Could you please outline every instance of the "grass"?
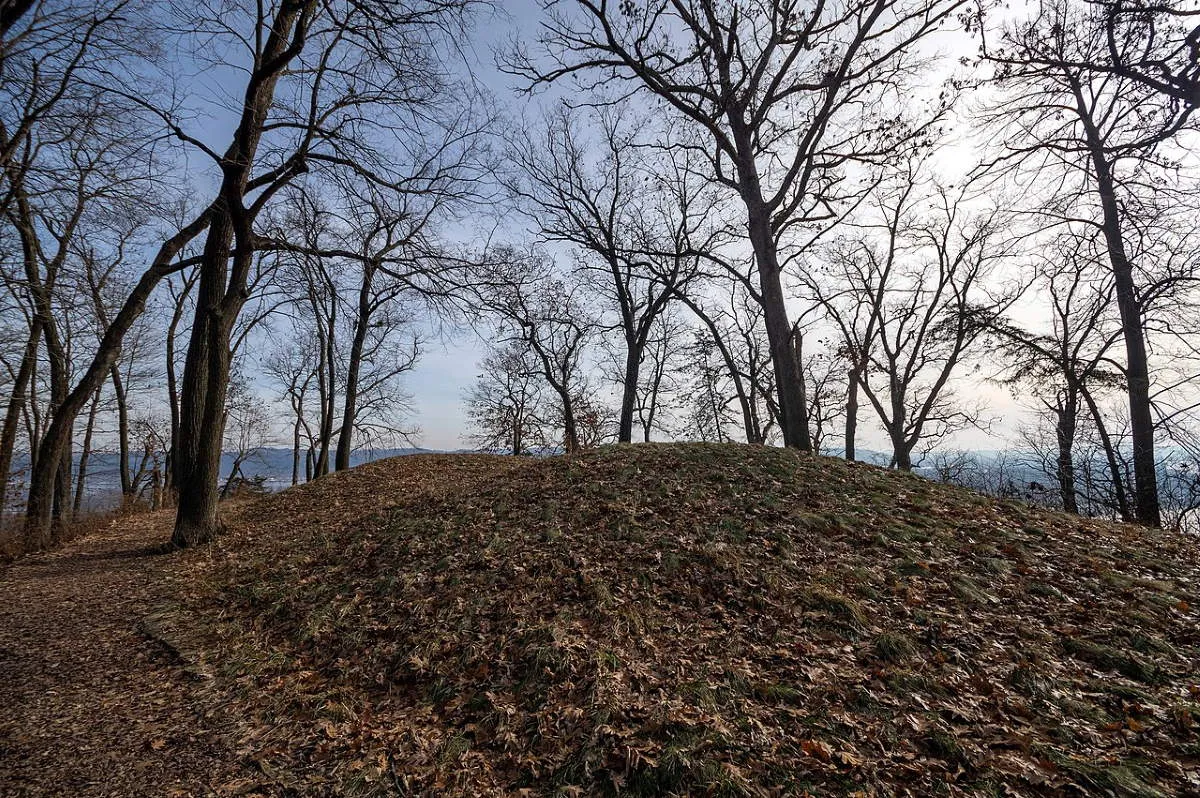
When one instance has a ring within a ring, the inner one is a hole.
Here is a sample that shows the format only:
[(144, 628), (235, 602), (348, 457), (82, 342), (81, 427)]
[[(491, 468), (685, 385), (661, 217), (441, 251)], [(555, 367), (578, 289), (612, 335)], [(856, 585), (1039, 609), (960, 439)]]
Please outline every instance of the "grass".
[[(213, 701), (271, 721), (247, 730), (245, 747), (277, 775), (277, 792), (304, 791), (304, 779), (318, 773), (346, 794), (391, 794), (399, 772), (405, 792), (451, 794), (761, 795), (774, 794), (1182, 794), (1196, 766), (1200, 647), (1195, 631), (1200, 562), (1195, 545), (1160, 534), (1060, 515), (863, 465), (762, 447), (698, 445), (619, 445), (565, 458), (411, 457), (380, 463), (259, 501), (241, 512), (196, 583), (187, 617), (204, 626), (221, 675), (209, 684)], [(333, 703), (344, 717), (333, 734), (313, 721)]]

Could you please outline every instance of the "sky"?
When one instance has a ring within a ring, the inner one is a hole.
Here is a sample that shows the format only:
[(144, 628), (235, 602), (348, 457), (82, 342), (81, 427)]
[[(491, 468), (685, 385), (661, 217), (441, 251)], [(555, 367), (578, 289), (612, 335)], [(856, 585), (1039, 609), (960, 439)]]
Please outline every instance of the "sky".
[[(477, 374), (481, 343), (473, 330), (463, 330), (448, 340), (429, 342), (416, 367), (407, 377), (406, 382), (413, 396), (414, 422), (420, 428), (419, 445), (433, 449), (456, 449), (467, 445), (464, 439), (467, 428), (463, 395)], [(520, 115), (520, 106), (527, 101), (518, 96), (518, 85), (515, 79), (499, 71), (495, 65), (495, 54), (516, 36), (530, 35), (543, 13), (537, 0), (504, 0), (495, 13), (489, 14), (476, 24), (467, 54), (472, 60), (475, 78), (493, 92), (498, 104), (510, 113)]]
[[(482, 344), (474, 330), (467, 329), (428, 338), (417, 365), (407, 376), (405, 385), (412, 398), (414, 415), (409, 426), (418, 426), (420, 433), (413, 443), (431, 449), (456, 449), (467, 445), (464, 436), (468, 431), (463, 395), (477, 374)], [(470, 40), (464, 43), (463, 59), (470, 64), (474, 79), (491, 91), (499, 108), (513, 118), (538, 112), (528, 97), (519, 93), (518, 80), (497, 70), (494, 56), (516, 38), (532, 39), (544, 12), (538, 0), (507, 0), (477, 22)], [(207, 52), (206, 61), (195, 63), (194, 73), (201, 93), (210, 99), (195, 101), (194, 133), (220, 148), (228, 138), (232, 122), (224, 109), (233, 104), (226, 86), (240, 86), (241, 76), (221, 64), (222, 53)], [(1020, 404), (1005, 388), (973, 380), (968, 389), (973, 396), (984, 396), (989, 408), (989, 428), (960, 433), (952, 443), (963, 448), (994, 449), (1003, 445), (996, 432), (1015, 428), (1023, 412)], [(884, 448), (883, 434), (873, 428), (866, 407), (860, 420), (861, 446)], [(947, 157), (958, 159), (971, 156), (968, 147), (948, 151)], [(446, 231), (454, 239), (469, 233), (465, 219), (463, 229)], [(211, 170), (211, 164), (195, 162), (196, 176)], [(545, 96), (532, 102), (547, 102)]]
[[(480, 343), (474, 332), (466, 331), (445, 342), (431, 342), (407, 382), (414, 398), (415, 422), (421, 429), (420, 446), (436, 449), (454, 449), (465, 445), (463, 438), (467, 425), (462, 396), (477, 373)], [(500, 11), (477, 26), (470, 50), (475, 62), (475, 77), (493, 92), (499, 104), (512, 115), (520, 116), (529, 100), (518, 92), (519, 82), (495, 69), (494, 53), (517, 37), (532, 38), (544, 13), (538, 0), (505, 0)], [(956, 435), (951, 445), (964, 448), (987, 450), (1002, 448), (1004, 440), (1028, 415), (1028, 411), (1006, 387), (973, 379), (963, 389), (988, 405), (984, 428), (964, 430)], [(886, 440), (881, 431), (874, 429), (866, 409), (860, 421), (861, 446), (886, 448)], [(948, 150), (945, 157), (958, 161), (971, 158), (971, 147), (962, 146)], [(960, 164), (945, 164), (952, 169)]]

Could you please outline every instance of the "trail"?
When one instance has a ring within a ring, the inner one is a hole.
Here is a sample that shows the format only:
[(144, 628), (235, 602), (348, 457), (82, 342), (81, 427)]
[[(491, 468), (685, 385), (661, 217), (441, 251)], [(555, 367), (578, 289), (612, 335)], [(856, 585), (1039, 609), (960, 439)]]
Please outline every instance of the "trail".
[(142, 631), (142, 619), (170, 597), (185, 554), (161, 554), (170, 519), (165, 513), (116, 520), (108, 528), (51, 552), (26, 558), (0, 569), (0, 795), (158, 796), (211, 794), (237, 776), (237, 759), (224, 742), (218, 727), (228, 719), (202, 716), (194, 681), (164, 647)]

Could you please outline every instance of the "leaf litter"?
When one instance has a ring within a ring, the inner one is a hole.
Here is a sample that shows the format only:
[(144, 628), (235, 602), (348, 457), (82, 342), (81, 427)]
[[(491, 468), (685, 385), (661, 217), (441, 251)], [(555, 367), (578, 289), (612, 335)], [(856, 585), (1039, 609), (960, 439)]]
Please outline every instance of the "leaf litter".
[[(1067, 516), (867, 466), (758, 446), (677, 444), (608, 447), (572, 457), (527, 459), (472, 455), (419, 455), (383, 461), (227, 509), (229, 531), (214, 547), (160, 557), (114, 559), (105, 576), (75, 572), (66, 584), (21, 563), (4, 574), (0, 593), (15, 631), (0, 637), (2, 675), (31, 683), (0, 688), (19, 702), (0, 725), (0, 786), (4, 794), (54, 794), (54, 763), (74, 746), (79, 749), (60, 794), (325, 795), (517, 795), (1200, 796), (1200, 628), (1196, 613), (1200, 568), (1196, 543), (1162, 533)], [(12, 663), (42, 647), (82, 663), (51, 686), (70, 698), (36, 697), (43, 684)], [(111, 549), (164, 538), (169, 518), (131, 521), (111, 538), (71, 545)], [(106, 594), (128, 597), (97, 632), (66, 620), (77, 603), (102, 603)], [(103, 649), (101, 677), (87, 667), (88, 646)]]
[(209, 701), (247, 718), (240, 751), (264, 776), (257, 788), (275, 793), (481, 795), (1200, 795), (1200, 634), (1195, 611), (1200, 570), (1195, 543), (1156, 532), (1071, 517), (864, 465), (763, 447), (675, 444), (608, 447), (573, 457), (524, 459), (469, 455), (404, 457), (262, 500), (239, 510), (229, 535), (193, 568), (194, 587), (179, 610), (216, 663), (217, 676), (201, 686)]

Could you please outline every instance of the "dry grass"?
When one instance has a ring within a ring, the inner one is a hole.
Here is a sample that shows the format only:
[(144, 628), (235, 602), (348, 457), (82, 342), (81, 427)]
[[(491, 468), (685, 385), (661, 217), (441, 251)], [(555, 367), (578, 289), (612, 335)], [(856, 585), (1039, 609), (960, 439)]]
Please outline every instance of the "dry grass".
[(1194, 544), (1155, 533), (1068, 517), (861, 465), (757, 446), (639, 445), (546, 460), (426, 455), (379, 463), (243, 506), (222, 543), (196, 560), (178, 617), (215, 673), (203, 700), (243, 718), (243, 752), (263, 773), (256, 788), (271, 793), (374, 794), (871, 795), (1200, 795), (1200, 636), (1196, 609), (1200, 564)]
[[(141, 503), (136, 502), (109, 509), (84, 512), (67, 524), (59, 526), (54, 530), (50, 548), (53, 549), (80, 538), (103, 533), (114, 524), (134, 516), (149, 512), (149, 508)], [(10, 563), (20, 557), (34, 553), (37, 549), (31, 546), (24, 530), (24, 518), (17, 514), (0, 517), (0, 564)]]

